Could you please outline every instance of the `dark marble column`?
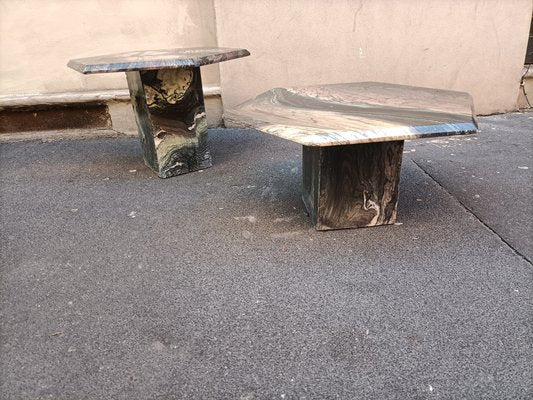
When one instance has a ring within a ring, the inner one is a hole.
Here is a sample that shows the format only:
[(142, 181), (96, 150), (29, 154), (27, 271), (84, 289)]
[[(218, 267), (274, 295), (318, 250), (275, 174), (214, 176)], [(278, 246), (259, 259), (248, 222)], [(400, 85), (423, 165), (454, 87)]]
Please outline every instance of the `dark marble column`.
[(400, 173), (403, 149), (403, 140), (375, 143), (319, 147), (303, 146), (303, 200), (317, 230), (343, 229), (393, 224), (396, 220)]
[(170, 177), (206, 168), (212, 166), (211, 157), (207, 144), (207, 125), (202, 88), (200, 67), (171, 69), (132, 71), (126, 72), (129, 89), (144, 154), (145, 163), (162, 178)]

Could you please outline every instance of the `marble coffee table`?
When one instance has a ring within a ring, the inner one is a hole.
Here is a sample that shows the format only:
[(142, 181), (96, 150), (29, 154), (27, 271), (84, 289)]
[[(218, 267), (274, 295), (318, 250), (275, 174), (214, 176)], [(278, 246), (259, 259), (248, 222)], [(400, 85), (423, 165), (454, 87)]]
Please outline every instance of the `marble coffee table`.
[(438, 136), (476, 133), (477, 124), (473, 115), (472, 98), (467, 93), (373, 82), (361, 82), (303, 87), (272, 89), (243, 104), (225, 112), (225, 124), (229, 127), (251, 128), (295, 142), (303, 145), (303, 200), (317, 230), (364, 227), (391, 224), (396, 221), (400, 174), (404, 140)]
[(125, 72), (144, 154), (145, 163), (156, 172), (159, 177), (165, 178), (206, 168), (212, 165), (211, 157), (207, 144), (207, 125), (201, 79), (200, 66), (247, 56), (251, 53), (244, 49), (224, 48), (189, 48), (179, 49), (144, 51), (136, 51), (70, 60), (68, 66), (84, 74), (119, 72)]

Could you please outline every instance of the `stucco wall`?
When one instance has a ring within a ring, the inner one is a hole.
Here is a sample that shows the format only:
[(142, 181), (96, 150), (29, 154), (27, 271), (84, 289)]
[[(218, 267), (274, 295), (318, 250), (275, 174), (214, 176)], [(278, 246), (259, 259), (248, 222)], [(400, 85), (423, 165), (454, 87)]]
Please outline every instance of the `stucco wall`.
[(84, 76), (65, 67), (70, 58), (132, 50), (216, 45), (248, 48), (253, 55), (236, 61), (203, 68), (204, 86), (218, 87), (221, 80), (224, 106), (232, 106), (265, 90), (277, 86), (371, 80), (469, 91), (474, 97), (477, 112), (485, 114), (516, 109), (518, 93), (532, 8), (532, 0), (271, 0), (0, 0), (0, 96), (87, 91), (127, 88), (125, 78), (122, 73)]
[[(124, 73), (116, 73), (85, 76), (66, 67), (68, 60), (72, 58), (133, 50), (216, 45), (215, 15), (212, 0), (0, 0), (0, 95), (42, 94), (49, 93), (128, 88)], [(218, 65), (205, 67), (203, 74), (203, 85), (219, 85)]]
[(483, 114), (515, 110), (525, 53), (532, 7), (532, 0), (403, 0), (399, 1), (385, 0), (266, 0), (262, 1), (236, 0), (215, 0), (219, 46), (238, 44), (249, 49), (253, 56), (244, 59), (238, 64), (220, 64), (224, 106), (234, 105), (267, 89), (278, 86), (370, 80), (466, 91), (473, 95), (477, 112)]

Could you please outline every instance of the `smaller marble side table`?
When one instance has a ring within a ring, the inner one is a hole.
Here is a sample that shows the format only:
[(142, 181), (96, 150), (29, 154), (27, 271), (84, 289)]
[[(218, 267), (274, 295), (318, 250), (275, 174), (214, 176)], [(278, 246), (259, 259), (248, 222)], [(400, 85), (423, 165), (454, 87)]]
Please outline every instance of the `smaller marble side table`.
[(144, 154), (145, 163), (162, 178), (174, 176), (206, 168), (213, 164), (207, 144), (207, 123), (204, 104), (200, 66), (217, 63), (250, 55), (247, 50), (235, 48), (187, 48), (166, 50), (136, 51), (70, 60), (67, 66), (84, 74), (119, 72), (125, 72)]
[(468, 93), (374, 82), (357, 82), (351, 83), (273, 89), (226, 112), (224, 118), (226, 126), (250, 128), (301, 144), (303, 148), (302, 172), (303, 178), (303, 201), (314, 223), (317, 230), (352, 228), (392, 224), (396, 221), (400, 174), (404, 140), (439, 136), (468, 134), (477, 132), (471, 97)]

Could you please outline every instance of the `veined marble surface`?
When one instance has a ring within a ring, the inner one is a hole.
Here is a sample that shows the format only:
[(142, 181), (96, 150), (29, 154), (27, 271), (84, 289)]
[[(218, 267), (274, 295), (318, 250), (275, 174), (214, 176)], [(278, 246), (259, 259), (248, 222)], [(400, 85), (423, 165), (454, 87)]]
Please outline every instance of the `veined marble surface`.
[(152, 50), (133, 51), (86, 58), (74, 59), (70, 60), (67, 65), (71, 68), (85, 74), (142, 70), (167, 69), (173, 69), (183, 67), (198, 67), (204, 65), (217, 63), (250, 55), (246, 49), (234, 48), (181, 48), (176, 49)]
[(130, 93), (142, 144), (146, 163), (162, 178), (174, 176), (206, 168), (212, 165), (211, 157), (207, 143), (207, 123), (202, 92), (201, 76), (199, 67), (164, 70), (130, 71), (126, 72)]
[(308, 146), (327, 146), (413, 139), (423, 137), (475, 133), (477, 129), (477, 124), (473, 115), (472, 97), (468, 93), (374, 82), (360, 82), (288, 88), (276, 88), (266, 92), (224, 113), (225, 126), (251, 128)]

